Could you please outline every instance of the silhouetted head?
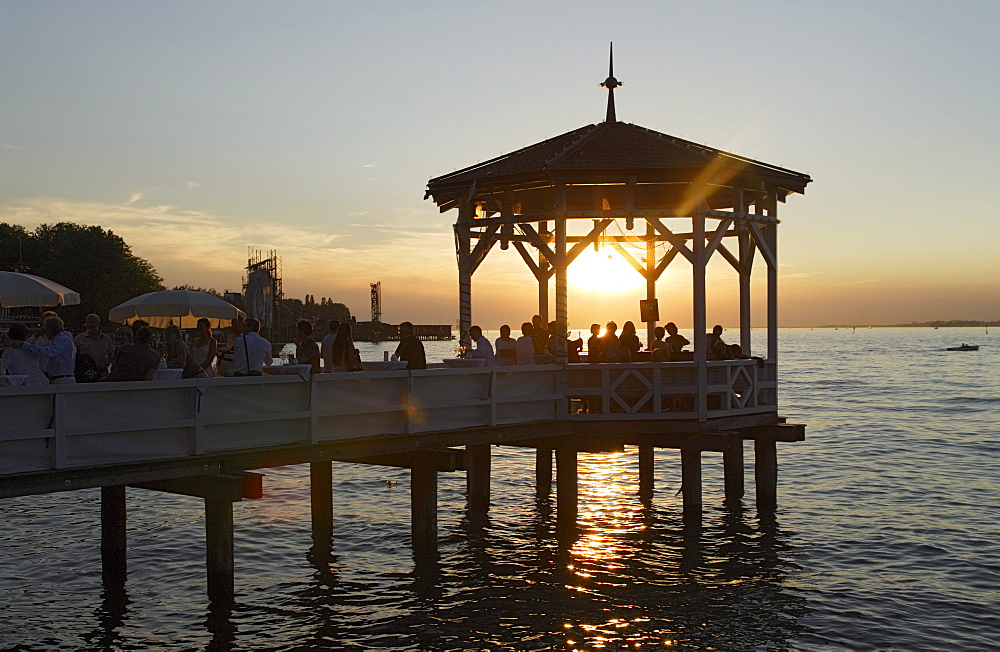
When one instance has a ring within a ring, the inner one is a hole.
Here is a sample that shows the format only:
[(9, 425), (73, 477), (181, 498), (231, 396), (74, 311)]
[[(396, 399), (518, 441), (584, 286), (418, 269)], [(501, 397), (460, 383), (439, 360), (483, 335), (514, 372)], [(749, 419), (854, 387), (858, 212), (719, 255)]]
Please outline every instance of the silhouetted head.
[(622, 335), (633, 335), (637, 332), (634, 323), (631, 321), (627, 321), (623, 324), (622, 331)]
[(138, 329), (135, 334), (135, 340), (137, 344), (149, 346), (153, 335), (152, 330), (147, 326), (143, 326)]
[(100, 321), (100, 317), (95, 314), (88, 314), (85, 319), (85, 328), (88, 333), (93, 335), (99, 332)]
[(329, 331), (335, 334), (338, 332), (340, 325), (340, 320), (331, 320), (329, 323)]
[(481, 327), (474, 325), (470, 327), (468, 332), (470, 337), (474, 340), (478, 340), (483, 335)]
[(64, 330), (64, 323), (62, 319), (55, 315), (46, 317), (43, 321), (43, 328), (47, 337), (51, 340), (56, 335)]
[(408, 321), (400, 322), (399, 331), (401, 335), (406, 336), (414, 334), (414, 327), (412, 323)]
[(163, 333), (164, 337), (164, 341), (169, 342), (173, 342), (181, 340), (181, 332), (178, 326), (171, 324), (164, 329)]
[(339, 327), (337, 334), (337, 343), (352, 341), (353, 339), (353, 331), (350, 322), (342, 322)]
[(305, 338), (310, 336), (313, 330), (313, 326), (311, 322), (307, 320), (299, 320), (296, 325), (297, 330), (301, 337)]
[(606, 325), (606, 333), (610, 335), (614, 335), (617, 331), (618, 327), (614, 321), (609, 321)]
[(657, 339), (663, 339), (665, 335), (665, 328), (658, 326), (654, 328), (654, 337)]
[(673, 322), (668, 322), (665, 326), (666, 332), (670, 335), (676, 335), (678, 331), (677, 325)]
[(523, 336), (531, 336), (533, 332), (533, 328), (531, 322), (523, 322), (521, 328)]
[(505, 324), (500, 327), (500, 333), (501, 337), (505, 338), (509, 338), (511, 330), (509, 325)]
[(15, 323), (10, 326), (7, 334), (9, 339), (21, 341), (26, 340), (28, 336), (28, 331), (25, 325), (20, 323)]
[(724, 328), (720, 325), (715, 325), (713, 328), (712, 333), (717, 337), (721, 336), (721, 333), (722, 335)]
[(113, 343), (116, 347), (131, 344), (133, 343), (134, 335), (132, 329), (126, 326), (123, 326), (116, 329), (112, 339)]
[(534, 315), (532, 318), (532, 327), (539, 328), (543, 326), (543, 322), (540, 315)]
[(202, 335), (208, 337), (212, 337), (212, 330), (210, 321), (206, 318), (200, 318), (196, 323), (197, 331)]
[(591, 325), (590, 330), (590, 331), (594, 336), (598, 336), (600, 332), (601, 328), (600, 325), (595, 323)]
[(243, 329), (245, 333), (251, 333), (249, 332), (259, 333), (261, 327), (260, 323), (257, 319), (253, 318), (247, 318), (243, 323)]

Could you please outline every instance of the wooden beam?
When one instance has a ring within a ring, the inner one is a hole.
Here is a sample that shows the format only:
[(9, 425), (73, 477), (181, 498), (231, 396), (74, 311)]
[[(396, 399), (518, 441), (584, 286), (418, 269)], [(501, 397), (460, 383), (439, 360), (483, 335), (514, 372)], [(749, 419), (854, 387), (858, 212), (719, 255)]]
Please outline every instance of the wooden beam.
[(536, 451), (535, 473), (536, 479), (536, 493), (540, 496), (548, 495), (551, 491), (552, 477), (552, 449), (539, 447)]
[[(436, 471), (445, 472), (467, 470), (465, 451), (461, 449), (445, 448), (447, 449), (425, 449), (420, 452), (424, 453), (419, 464), (430, 464)], [(366, 456), (335, 458), (339, 461), (362, 464), (403, 468), (413, 468), (416, 459), (411, 452)]]
[(686, 245), (683, 239), (674, 234), (671, 230), (661, 223), (659, 220), (652, 219), (648, 222), (665, 238), (693, 265), (695, 261), (694, 254)]
[(221, 606), (230, 605), (234, 600), (234, 546), (233, 503), (228, 496), (205, 497), (206, 557), (207, 585), (209, 598), (212, 604)]
[(546, 242), (530, 224), (522, 223), (518, 225), (522, 232), (528, 237), (529, 241), (538, 251), (539, 255), (543, 256), (550, 265), (557, 259), (555, 253), (551, 250)]
[(722, 220), (709, 241), (706, 248), (706, 261), (708, 261), (719, 246), (723, 238), (729, 235), (728, 229), (733, 222), (732, 218), (726, 220)]
[(538, 280), (541, 272), (540, 268), (531, 256), (522, 242), (515, 240), (511, 240), (515, 248), (529, 268), (536, 280)]
[(490, 503), (491, 448), (490, 444), (475, 444), (466, 446), (467, 466), (467, 502), (469, 511), (478, 514), (484, 514), (489, 511)]
[[(606, 229), (613, 221), (612, 219), (602, 219), (596, 223), (589, 233), (585, 236), (580, 237), (566, 255), (567, 260), (566, 264), (569, 265), (590, 245), (598, 241), (601, 236)], [(571, 238), (567, 236), (567, 242), (571, 242)]]
[[(757, 249), (759, 249), (769, 268), (776, 268), (777, 264), (776, 258), (774, 253), (769, 245), (760, 225), (752, 223), (748, 223)], [(775, 228), (773, 226), (769, 228)]]
[(332, 465), (330, 461), (310, 462), (310, 501), (313, 543), (319, 550), (329, 551), (333, 536), (332, 491)]
[(662, 274), (669, 265), (676, 257), (679, 252), (676, 248), (671, 248), (664, 256), (659, 263), (653, 273), (653, 280), (658, 280)]
[(429, 456), (425, 455), (425, 451), (416, 451), (413, 455), (414, 461), (411, 471), (411, 543), (415, 555), (422, 556), (434, 555), (437, 548), (437, 473)]
[(687, 526), (700, 523), (702, 516), (702, 481), (701, 452), (696, 450), (681, 450), (682, 470), (682, 484), (683, 520)]
[(131, 483), (129, 486), (168, 493), (204, 498), (224, 498), (236, 503), (244, 499), (254, 499), (262, 497), (262, 482), (263, 474), (246, 471), (241, 473), (227, 473), (215, 475), (203, 475), (147, 482)]
[(647, 272), (644, 266), (638, 261), (619, 243), (616, 242), (611, 245), (629, 264), (645, 278), (647, 277)]
[(727, 260), (734, 269), (739, 272), (741, 268), (738, 258), (731, 253), (722, 243), (717, 245), (716, 251), (726, 260)]

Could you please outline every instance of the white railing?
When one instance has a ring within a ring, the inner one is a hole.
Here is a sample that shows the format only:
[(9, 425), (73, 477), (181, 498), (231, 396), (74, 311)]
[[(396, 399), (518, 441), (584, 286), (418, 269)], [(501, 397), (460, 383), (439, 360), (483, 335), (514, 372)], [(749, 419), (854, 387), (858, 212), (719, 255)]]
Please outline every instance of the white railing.
[[(569, 418), (582, 420), (611, 418), (626, 420), (657, 419), (697, 419), (699, 411), (697, 367), (694, 362), (670, 362), (666, 363), (613, 363), (568, 365), (566, 392), (569, 402)], [(708, 418), (774, 412), (776, 408), (776, 366), (772, 363), (754, 359), (714, 361), (707, 363), (705, 407)]]
[[(574, 419), (697, 419), (696, 370), (692, 363), (635, 363), (627, 364), (562, 365), (321, 374), (310, 380), (293, 375), (0, 388), (0, 475), (112, 464), (188, 458), (194, 455), (327, 442), (370, 436), (385, 436)], [(774, 412), (774, 366), (758, 367), (756, 361), (728, 361), (708, 364), (708, 417)]]

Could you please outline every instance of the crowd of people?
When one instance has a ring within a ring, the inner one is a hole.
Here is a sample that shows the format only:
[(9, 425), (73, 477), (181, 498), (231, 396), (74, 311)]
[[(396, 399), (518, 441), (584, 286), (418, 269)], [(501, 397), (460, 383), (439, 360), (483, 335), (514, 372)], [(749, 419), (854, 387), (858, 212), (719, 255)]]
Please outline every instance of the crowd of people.
[[(515, 339), (511, 334), (510, 326), (505, 324), (500, 327), (500, 336), (492, 343), (484, 336), (481, 326), (473, 325), (469, 330), (470, 347), (460, 353), (463, 358), (483, 359), (483, 366), (501, 366), (528, 365), (552, 362), (562, 358), (571, 363), (583, 361), (583, 338), (570, 340), (566, 331), (556, 322), (544, 323), (540, 315), (535, 315), (531, 321), (521, 324), (521, 336)], [(586, 343), (586, 362), (670, 361), (690, 359), (693, 354), (685, 349), (691, 342), (679, 333), (675, 323), (669, 322), (663, 327), (655, 327), (650, 345), (644, 349), (633, 322), (625, 321), (620, 332), (615, 321), (608, 321), (603, 330), (599, 323), (590, 326), (591, 335)], [(739, 344), (727, 345), (721, 337), (723, 330), (722, 325), (716, 325), (711, 333), (706, 334), (706, 350), (708, 360), (741, 359), (745, 357)]]
[[(7, 373), (26, 376), (26, 385), (56, 384), (81, 382), (150, 380), (160, 368), (179, 369), (181, 378), (199, 378), (221, 376), (259, 376), (272, 362), (272, 344), (260, 335), (260, 322), (255, 319), (233, 319), (223, 341), (215, 336), (209, 319), (198, 320), (195, 334), (187, 342), (180, 328), (171, 324), (158, 335), (142, 319), (116, 329), (110, 335), (100, 330), (101, 319), (93, 313), (85, 318), (85, 330), (74, 337), (65, 330), (63, 320), (52, 311), (43, 314), (42, 327), (32, 334), (24, 324), (12, 324), (7, 336), (11, 343), (0, 357), (0, 363)], [(529, 365), (558, 361), (582, 362), (585, 341), (581, 338), (570, 340), (565, 328), (556, 322), (545, 323), (539, 314), (521, 324), (520, 337), (514, 338), (509, 324), (500, 326), (500, 336), (491, 342), (477, 324), (468, 330), (470, 345), (459, 353), (461, 357), (483, 360), (483, 367)], [(670, 361), (692, 359), (692, 353), (684, 349), (691, 344), (672, 321), (654, 328), (651, 344), (644, 349), (633, 322), (627, 320), (620, 329), (613, 320), (603, 326), (592, 324), (586, 346), (586, 362)], [(311, 374), (359, 371), (364, 369), (350, 322), (329, 321), (329, 332), (317, 341), (312, 321), (298, 321), (294, 357), (287, 362), (308, 365)], [(407, 363), (405, 369), (427, 369), (425, 350), (410, 321), (399, 324), (399, 343), (391, 359)], [(722, 338), (723, 326), (717, 324), (705, 339), (708, 360), (742, 359), (746, 357), (738, 344), (727, 345)]]
[(66, 330), (63, 320), (52, 311), (43, 312), (41, 327), (32, 332), (23, 324), (13, 323), (6, 334), (9, 344), (0, 356), (0, 371), (10, 375), (24, 376), (26, 385), (62, 384), (107, 381), (136, 381), (152, 379), (158, 369), (179, 369), (181, 378), (260, 375), (262, 368), (271, 364), (271, 344), (259, 336), (260, 324), (256, 319), (235, 319), (224, 343), (216, 339), (209, 319), (197, 320), (196, 332), (188, 342), (178, 325), (168, 325), (159, 335), (143, 320), (134, 320), (130, 325), (118, 327), (110, 334), (101, 331), (99, 315), (91, 314), (85, 318), (85, 330), (74, 337)]

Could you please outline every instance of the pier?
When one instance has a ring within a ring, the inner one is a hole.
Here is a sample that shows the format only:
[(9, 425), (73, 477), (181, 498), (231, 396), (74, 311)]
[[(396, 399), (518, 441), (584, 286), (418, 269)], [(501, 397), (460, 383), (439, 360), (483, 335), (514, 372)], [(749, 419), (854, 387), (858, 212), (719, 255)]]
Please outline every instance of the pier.
[(776, 443), (803, 440), (804, 426), (785, 423), (776, 413), (773, 369), (754, 360), (709, 362), (705, 394), (698, 393), (693, 362), (560, 365), (321, 374), (312, 378), (274, 376), (4, 388), (0, 394), (0, 498), (101, 487), (102, 564), (106, 582), (126, 577), (125, 511), (128, 486), (195, 496), (205, 500), (207, 588), (212, 601), (232, 600), (238, 563), (233, 557), (233, 502), (260, 497), (267, 490), (259, 469), (309, 463), (314, 543), (327, 549), (337, 530), (332, 518), (332, 460), (411, 469), (412, 543), (415, 555), (435, 554), (437, 537), (437, 473), (465, 471), (469, 511), (489, 511), (491, 446), (516, 446), (536, 449), (535, 482), (539, 493), (550, 491), (554, 461), (559, 526), (571, 528), (577, 515), (577, 453), (636, 447), (640, 461), (640, 494), (653, 495), (652, 465), (657, 448), (680, 449), (684, 521), (696, 527), (701, 520), (701, 456), (714, 453), (724, 455), (726, 501), (739, 501), (744, 492), (744, 451), (747, 439), (754, 442), (758, 510), (773, 510), (777, 501)]

